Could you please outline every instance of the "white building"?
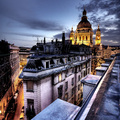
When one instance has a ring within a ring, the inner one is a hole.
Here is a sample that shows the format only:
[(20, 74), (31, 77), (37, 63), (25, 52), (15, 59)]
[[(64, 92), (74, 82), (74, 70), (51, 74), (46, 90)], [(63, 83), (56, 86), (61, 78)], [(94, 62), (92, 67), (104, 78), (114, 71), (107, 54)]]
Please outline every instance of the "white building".
[(82, 100), (83, 92), (82, 84), (80, 80), (88, 74), (90, 74), (91, 70), (91, 54), (90, 47), (85, 45), (74, 45), (70, 47), (70, 53), (66, 54), (56, 54), (52, 55), (48, 54), (38, 55), (39, 54), (30, 57), (28, 62), (26, 66), (23, 70), (23, 77), (24, 97), (24, 112), (25, 120), (33, 118), (33, 117), (44, 109), (50, 104), (58, 98), (59, 98), (68, 102), (78, 105), (80, 104)]

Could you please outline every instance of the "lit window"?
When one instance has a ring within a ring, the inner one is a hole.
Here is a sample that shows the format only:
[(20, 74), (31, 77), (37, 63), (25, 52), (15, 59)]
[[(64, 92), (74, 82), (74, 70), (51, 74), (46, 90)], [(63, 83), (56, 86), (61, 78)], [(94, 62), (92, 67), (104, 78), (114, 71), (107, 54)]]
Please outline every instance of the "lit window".
[(84, 41), (84, 37), (83, 35), (83, 39)]
[(62, 77), (60, 73), (58, 76), (58, 81), (61, 82), (62, 81)]
[(33, 81), (27, 81), (27, 92), (33, 92)]

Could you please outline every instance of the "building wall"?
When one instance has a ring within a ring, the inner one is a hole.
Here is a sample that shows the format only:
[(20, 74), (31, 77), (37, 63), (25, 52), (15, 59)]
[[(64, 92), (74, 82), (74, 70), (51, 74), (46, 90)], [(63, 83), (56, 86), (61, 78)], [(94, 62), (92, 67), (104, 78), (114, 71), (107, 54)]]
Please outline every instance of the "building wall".
[[(7, 43), (7, 48), (8, 46), (9, 50), (7, 53), (4, 53), (5, 48), (1, 51), (0, 52), (2, 52), (2, 54), (0, 56), (0, 112), (1, 110), (0, 118), (2, 114), (4, 117), (5, 113), (6, 114), (6, 116), (8, 111), (6, 111), (8, 106), (9, 106), (9, 103), (11, 99), (14, 95), (16, 90), (17, 90), (16, 78), (18, 77), (20, 69), (19, 68), (19, 48), (15, 46), (11, 45)], [(6, 47), (5, 45), (2, 46)]]
[[(52, 76), (48, 77), (39, 81), (41, 81), (41, 94), (40, 92), (41, 98), (41, 110), (42, 110), (47, 107), (51, 102), (52, 104), (52, 81), (51, 77)], [(39, 100), (39, 95), (38, 98)], [(38, 87), (39, 87), (39, 86), (38, 85)], [(37, 90), (37, 92), (38, 92), (38, 91)], [(36, 106), (36, 108), (37, 108), (37, 107)]]
[[(42, 66), (43, 65), (44, 65), (44, 69), (37, 73), (31, 72), (24, 72), (27, 74), (22, 74), (27, 77), (29, 78), (23, 79), (24, 89), (24, 102), (25, 120), (27, 120), (26, 111), (26, 110), (28, 107), (28, 99), (30, 99), (34, 100), (34, 106), (35, 112), (36, 114), (43, 110), (44, 109), (55, 100), (58, 98), (62, 99), (68, 102), (79, 105), (82, 100), (83, 92), (83, 85), (82, 85), (80, 80), (88, 74), (90, 74), (91, 69), (90, 68), (91, 64), (90, 55), (81, 55), (83, 56), (81, 60), (80, 57), (82, 56), (77, 54), (76, 56), (72, 55), (68, 57), (60, 58), (60, 57), (51, 58), (41, 59)], [(26, 92), (27, 90), (27, 81), (35, 81), (33, 82), (34, 90), (32, 91)], [(51, 66), (52, 63), (50, 63), (51, 59), (54, 61), (54, 67), (53, 69)], [(48, 61), (49, 61), (49, 66), (47, 69), (45, 62)], [(28, 66), (27, 70), (29, 70), (28, 68), (31, 66)], [(64, 61), (62, 63), (61, 59)], [(66, 61), (66, 63), (64, 59), (68, 60)], [(35, 77), (35, 79), (33, 78), (30, 77)], [(31, 67), (30, 70), (32, 69)]]
[(92, 90), (94, 87), (93, 85), (85, 84), (83, 86), (83, 103), (85, 101), (89, 94)]

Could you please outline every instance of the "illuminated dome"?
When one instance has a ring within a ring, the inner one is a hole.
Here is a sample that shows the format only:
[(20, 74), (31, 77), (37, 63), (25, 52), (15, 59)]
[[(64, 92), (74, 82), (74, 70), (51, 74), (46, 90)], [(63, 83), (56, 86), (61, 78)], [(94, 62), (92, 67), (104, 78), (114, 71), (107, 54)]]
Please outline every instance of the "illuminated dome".
[(78, 23), (77, 28), (77, 29), (84, 28), (91, 28), (91, 24), (90, 23), (87, 19), (86, 13), (87, 14), (86, 10), (84, 8), (83, 15), (80, 22)]

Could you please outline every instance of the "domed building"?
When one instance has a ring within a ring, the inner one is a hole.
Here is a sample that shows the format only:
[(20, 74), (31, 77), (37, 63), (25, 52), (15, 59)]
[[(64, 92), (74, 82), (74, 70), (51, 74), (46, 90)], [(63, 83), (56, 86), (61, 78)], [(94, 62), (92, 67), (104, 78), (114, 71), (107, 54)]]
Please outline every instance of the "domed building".
[(75, 44), (73, 45), (78, 44), (76, 45), (84, 44), (88, 46), (91, 46), (92, 48), (93, 44), (93, 31), (90, 23), (87, 18), (86, 14), (87, 14), (86, 10), (84, 8), (83, 15), (80, 22), (78, 23), (77, 28), (74, 34), (73, 29), (73, 27), (70, 34), (70, 40), (72, 40), (72, 44)]

